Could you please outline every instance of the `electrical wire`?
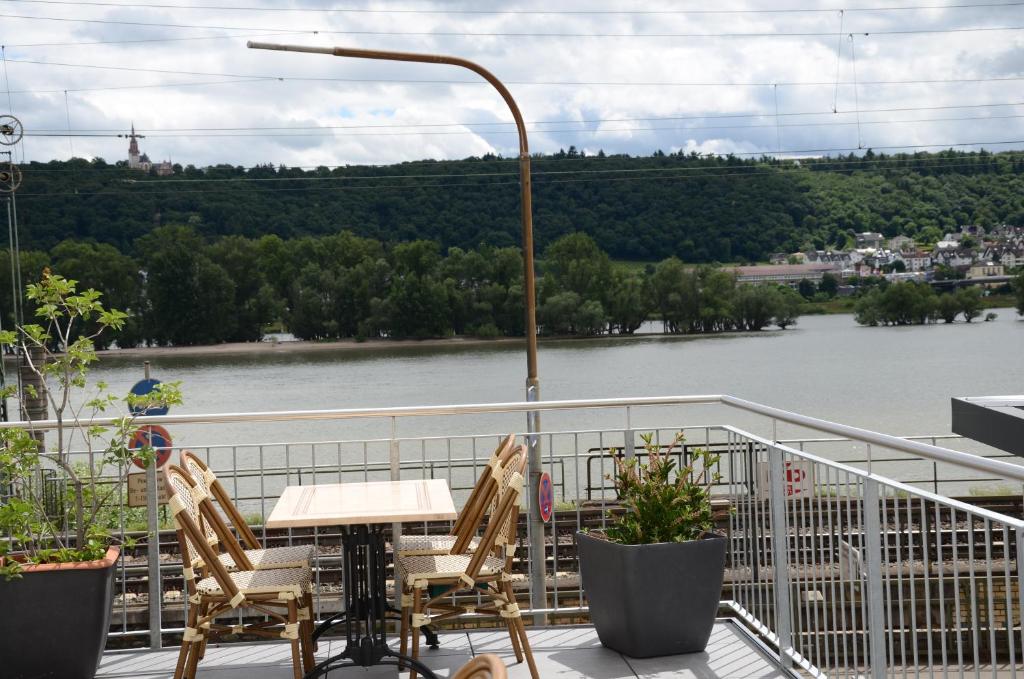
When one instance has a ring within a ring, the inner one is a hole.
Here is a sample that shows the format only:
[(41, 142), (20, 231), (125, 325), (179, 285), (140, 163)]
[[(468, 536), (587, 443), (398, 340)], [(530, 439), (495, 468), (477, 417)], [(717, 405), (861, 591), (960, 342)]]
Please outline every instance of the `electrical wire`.
[[(526, 121), (526, 125), (593, 124), (628, 122), (657, 122), (715, 119), (759, 118), (849, 115), (872, 113), (908, 112), (1024, 106), (1024, 101), (1012, 102), (906, 107), (894, 107), (853, 110), (787, 112), (773, 113), (769, 112), (731, 113), (678, 116), (660, 116), (540, 120)], [(136, 127), (138, 133), (176, 132), (271, 131), (330, 129), (335, 130), (386, 129), (408, 129), (450, 127), (475, 127), (516, 126), (512, 121), (488, 121), (482, 122), (457, 121), (444, 123), (410, 123), (304, 126), (248, 126), (226, 127), (188, 127), (152, 128)], [(103, 132), (120, 133), (122, 128), (79, 128), (75, 132)], [(58, 131), (45, 128), (37, 131)]]
[(12, 44), (6, 46), (21, 49), (47, 47), (80, 46), (124, 44), (155, 43), (214, 40), (261, 37), (275, 37), (283, 35), (292, 35), (288, 33), (284, 34), (278, 33), (253, 33), (226, 35), (154, 38), (85, 41)]
[[(773, 128), (836, 127), (857, 126), (859, 135), (861, 125), (885, 125), (1012, 119), (1024, 118), (1024, 114), (1011, 115), (923, 118), (903, 120), (853, 121), (835, 121), (792, 123), (774, 123), (743, 125), (677, 126), (637, 126), (590, 129), (533, 129), (528, 131), (533, 134), (565, 134), (598, 135), (640, 131), (672, 131), (735, 130)], [(230, 138), (234, 137), (299, 138), (336, 137), (331, 127), (319, 128), (284, 128), (291, 131), (233, 131), (191, 133), (177, 132), (145, 132), (149, 138)], [(369, 132), (344, 133), (344, 138), (361, 137), (442, 136), (480, 135), (484, 133), (470, 130), (450, 130), (446, 131)], [(112, 138), (127, 137), (125, 133), (90, 132), (84, 131), (71, 132), (56, 130), (39, 130), (24, 133), (26, 136), (43, 137), (62, 137)], [(492, 135), (518, 135), (517, 130), (493, 130), (485, 133)], [(858, 148), (863, 148), (863, 143), (859, 141)], [(776, 146), (781, 150), (781, 142)]]
[[(295, 29), (276, 31), (283, 35), (358, 35), (381, 36), (449, 37), (566, 38), (768, 38), (785, 37), (834, 37), (838, 34), (833, 31), (785, 32), (781, 31), (734, 33), (604, 33), (540, 32), (497, 32), (355, 30)], [(242, 31), (273, 31), (272, 27), (248, 27), (213, 25), (179, 24), (120, 20), (38, 16), (11, 14), (0, 14), (0, 18), (27, 20), (147, 27)], [(982, 26), (958, 28), (902, 29), (852, 32), (865, 36), (954, 34), (961, 33), (1023, 31), (1024, 26)]]
[(470, 9), (422, 9), (400, 8), (391, 9), (336, 7), (271, 7), (204, 5), (187, 5), (152, 3), (122, 3), (73, 0), (2, 0), (24, 4), (59, 5), (188, 10), (245, 11), (277, 13), (299, 13), (413, 14), (478, 15), (665, 15), (742, 14), (821, 13), (835, 12), (844, 9), (849, 12), (909, 11), (1012, 7), (1024, 5), (1022, 2), (993, 3), (972, 3), (937, 5), (914, 5), (848, 8), (778, 8), (756, 9), (696, 9), (614, 10), (513, 9), (490, 10)]
[[(8, 58), (7, 62), (36, 65), (133, 72), (230, 78), (271, 80), (301, 82), (338, 82), (384, 84), (491, 85), (483, 80), (467, 80), (315, 77), (205, 72), (47, 61)], [(638, 87), (715, 87), (834, 86), (836, 81), (775, 81), (753, 82), (609, 81), (525, 81), (505, 80), (505, 85), (528, 86), (615, 86)], [(857, 85), (886, 85), (1007, 82), (1024, 80), (1024, 75), (980, 78), (922, 79), (858, 81)], [(840, 85), (853, 85), (853, 81), (843, 81)]]

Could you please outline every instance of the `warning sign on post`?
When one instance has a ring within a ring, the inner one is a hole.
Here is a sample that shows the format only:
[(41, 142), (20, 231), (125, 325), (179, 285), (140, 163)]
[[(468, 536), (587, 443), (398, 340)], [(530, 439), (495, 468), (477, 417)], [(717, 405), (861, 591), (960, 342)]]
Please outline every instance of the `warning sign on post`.
[[(147, 494), (148, 484), (147, 473), (132, 473), (128, 475), (128, 484), (127, 482), (128, 496), (127, 498), (129, 507), (147, 507)], [(163, 474), (157, 474), (158, 486), (158, 504), (167, 504), (167, 494)]]
[[(808, 460), (790, 460), (783, 463), (785, 483), (783, 492), (786, 498), (795, 498), (813, 496), (814, 491), (813, 470), (813, 463)], [(770, 467), (769, 462), (763, 461), (758, 463), (758, 499), (767, 499), (770, 495)]]

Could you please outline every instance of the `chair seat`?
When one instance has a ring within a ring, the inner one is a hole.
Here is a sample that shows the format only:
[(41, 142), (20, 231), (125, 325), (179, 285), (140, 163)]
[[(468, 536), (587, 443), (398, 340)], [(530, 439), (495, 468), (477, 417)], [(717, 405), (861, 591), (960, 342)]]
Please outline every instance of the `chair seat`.
[[(248, 571), (236, 571), (229, 574), (233, 582), (240, 592), (247, 595), (253, 594), (286, 593), (298, 596), (311, 592), (311, 575), (309, 569), (301, 568), (288, 568), (284, 569)], [(197, 583), (196, 587), (199, 594), (206, 595), (225, 595), (214, 577), (207, 577)]]
[[(456, 536), (448, 535), (402, 535), (399, 540), (395, 551), (401, 556), (429, 555), (434, 554), (448, 554), (457, 540)], [(471, 541), (469, 547), (470, 552), (475, 550), (479, 542), (478, 538), (474, 537)]]
[[(457, 579), (468, 569), (472, 556), (468, 555), (437, 554), (433, 555), (398, 556), (397, 563), (407, 585), (411, 585), (418, 580), (444, 580)], [(505, 560), (492, 556), (488, 556), (480, 570), (479, 576), (492, 576), (502, 571), (505, 565)]]
[[(255, 570), (303, 568), (308, 568), (313, 560), (315, 552), (315, 545), (297, 545), (256, 549), (243, 550)], [(217, 556), (222, 565), (229, 570), (239, 570), (234, 560), (230, 554), (226, 552)]]

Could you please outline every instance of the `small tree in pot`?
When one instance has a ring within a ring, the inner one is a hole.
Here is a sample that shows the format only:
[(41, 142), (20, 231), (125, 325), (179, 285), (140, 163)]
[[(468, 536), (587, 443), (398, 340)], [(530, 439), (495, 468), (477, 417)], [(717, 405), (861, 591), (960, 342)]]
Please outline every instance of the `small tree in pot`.
[[(104, 309), (95, 290), (76, 292), (76, 282), (45, 272), (40, 283), (27, 286), (27, 297), (37, 305), (35, 315), (41, 322), (0, 333), (0, 345), (16, 347), (44, 389), (25, 385), (23, 398), (45, 398), (57, 423), (45, 447), (29, 421), (22, 427), (0, 429), (0, 609), (0, 656), (3, 660), (3, 676), (15, 679), (42, 677), (93, 678), (104, 647), (113, 599), (113, 579), (119, 552), (111, 534), (117, 518), (116, 503), (133, 457), (151, 463), (155, 452), (149, 447), (133, 450), (128, 444), (135, 431), (135, 414), (126, 414), (109, 427), (91, 425), (90, 420), (122, 405), (138, 415), (152, 408), (181, 402), (177, 384), (162, 385), (146, 396), (117, 397), (105, 393), (105, 383), (88, 390), (85, 377), (97, 358), (93, 341), (100, 333), (122, 327), (126, 314)], [(2, 398), (19, 397), (14, 386), (3, 389)]]
[(726, 540), (712, 533), (711, 487), (721, 478), (715, 469), (720, 457), (705, 450), (689, 451), (688, 465), (678, 466), (672, 452), (684, 443), (680, 432), (665, 450), (655, 443), (651, 434), (642, 435), (647, 461), (642, 463), (638, 457), (615, 458), (616, 470), (613, 478), (618, 496), (625, 510), (607, 530), (577, 533), (581, 573), (592, 621), (603, 644), (635, 658), (703, 651), (706, 646), (716, 617), (724, 573)]

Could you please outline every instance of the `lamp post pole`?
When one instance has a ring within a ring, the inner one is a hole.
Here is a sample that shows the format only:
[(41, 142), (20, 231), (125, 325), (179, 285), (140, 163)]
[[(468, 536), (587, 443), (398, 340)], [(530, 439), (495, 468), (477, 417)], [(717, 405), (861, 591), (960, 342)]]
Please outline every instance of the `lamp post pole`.
[[(462, 67), (477, 73), (495, 88), (509, 107), (518, 130), (521, 196), (520, 201), (521, 211), (527, 357), (526, 397), (528, 401), (540, 401), (537, 356), (536, 301), (532, 213), (531, 171), (527, 132), (519, 107), (506, 86), (488, 70), (472, 61), (454, 56), (338, 47), (317, 47), (267, 43), (248, 41), (247, 46), (254, 49), (325, 54), (340, 57), (409, 62), (444, 64)], [(536, 496), (543, 463), (539, 436), (540, 426), (539, 411), (528, 413), (527, 422), (529, 453), (529, 473), (528, 477), (531, 598), (531, 607), (535, 609), (546, 608), (545, 559), (545, 531)], [(535, 623), (542, 624), (545, 616), (535, 615)]]

